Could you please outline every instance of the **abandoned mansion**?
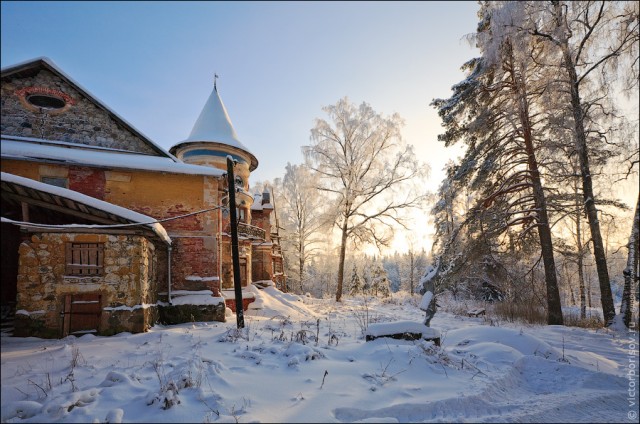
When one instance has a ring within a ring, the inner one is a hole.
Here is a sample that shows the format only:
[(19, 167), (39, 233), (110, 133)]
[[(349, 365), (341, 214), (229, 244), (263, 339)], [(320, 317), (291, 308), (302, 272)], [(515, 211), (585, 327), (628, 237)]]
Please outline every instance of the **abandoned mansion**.
[(226, 307), (235, 307), (226, 160), (229, 155), (234, 159), (241, 281), (246, 310), (258, 285), (274, 285), (285, 290), (285, 279), (272, 193), (267, 189), (252, 194), (249, 184), (250, 174), (258, 167), (258, 160), (239, 139), (215, 85), (188, 137), (166, 150), (158, 146), (45, 57), (3, 68), (1, 91), (2, 310), (15, 312), (13, 335), (56, 338), (85, 333), (109, 335), (121, 332), (143, 332), (158, 322), (169, 324), (193, 321), (224, 321)]

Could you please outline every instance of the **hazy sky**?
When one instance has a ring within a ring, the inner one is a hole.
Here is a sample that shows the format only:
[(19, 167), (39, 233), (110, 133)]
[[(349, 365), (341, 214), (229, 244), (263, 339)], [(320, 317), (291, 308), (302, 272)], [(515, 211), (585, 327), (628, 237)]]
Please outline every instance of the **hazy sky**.
[(414, 145), (421, 160), (429, 164), (433, 173), (427, 188), (435, 191), (441, 179), (444, 162), (453, 155), (435, 139), (441, 128), (436, 112), (428, 105), (433, 98), (450, 96), (450, 87), (464, 78), (459, 66), (476, 54), (463, 37), (476, 29), (477, 2), (67, 2), (1, 1), (1, 67), (46, 55), (59, 67), (143, 133), (166, 149), (187, 137), (211, 91), (214, 73), (219, 74), (218, 88), (240, 140), (258, 157), (259, 167), (252, 175), (252, 181), (280, 178), (287, 162), (302, 163), (301, 145), (308, 144), (315, 117), (325, 117), (321, 109), (347, 95), (354, 103), (366, 102), (385, 115), (397, 112), (407, 121), (402, 136)]

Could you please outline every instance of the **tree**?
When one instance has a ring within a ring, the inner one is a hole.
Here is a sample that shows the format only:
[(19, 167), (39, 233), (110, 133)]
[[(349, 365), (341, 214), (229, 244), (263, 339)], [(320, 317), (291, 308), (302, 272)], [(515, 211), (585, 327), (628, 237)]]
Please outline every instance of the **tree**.
[(365, 266), (363, 270), (363, 274), (362, 277), (363, 281), (362, 288), (362, 293), (365, 295), (369, 295), (371, 294), (372, 286), (372, 278), (370, 268)]
[[(545, 76), (537, 62), (546, 54), (543, 49), (509, 27), (514, 18), (514, 8), (508, 4), (495, 8), (487, 4), (481, 9), (477, 43), (483, 56), (468, 63), (469, 78), (453, 87), (454, 95), (448, 100), (436, 99), (432, 104), (437, 108), (447, 131), (438, 138), (451, 145), (462, 139), (468, 145), (458, 178), (463, 181), (470, 180), (470, 186), (481, 193), (482, 202), (475, 213), (479, 219), (484, 215), (487, 226), (480, 222), (481, 241), (488, 241), (487, 234), (494, 239), (516, 226), (523, 226), (519, 238), (524, 238), (528, 232), (537, 231), (545, 275), (548, 323), (558, 325), (563, 321), (550, 225), (542, 176), (538, 158), (546, 140), (541, 130), (537, 111), (542, 107), (540, 103), (545, 91)], [(491, 244), (486, 242), (487, 253), (491, 254)], [(488, 217), (481, 209), (492, 210)]]
[(438, 304), (437, 303), (435, 283), (434, 278), (436, 277), (439, 264), (434, 267), (429, 266), (419, 283), (420, 287), (419, 291), (423, 296), (419, 307), (425, 312), (425, 318), (424, 325), (430, 328), (430, 323), (436, 313)]
[(579, 160), (584, 204), (589, 224), (599, 283), (604, 318), (607, 325), (611, 323), (615, 314), (604, 245), (601, 233), (590, 162), (590, 136), (594, 136), (607, 144), (609, 131), (597, 125), (596, 115), (606, 108), (606, 102), (612, 95), (609, 88), (615, 78), (616, 67), (625, 56), (630, 56), (631, 65), (628, 69), (637, 75), (638, 63), (638, 19), (637, 6), (628, 7), (626, 2), (593, 1), (569, 2), (553, 1), (549, 3), (529, 2), (525, 16), (528, 21), (517, 24), (532, 36), (556, 47), (560, 52), (558, 64), (564, 72), (566, 89), (570, 97), (570, 107), (573, 117), (575, 148)]
[(345, 97), (333, 105), (324, 107), (323, 111), (329, 116), (329, 121), (317, 118), (315, 127), (311, 131), (311, 145), (303, 148), (306, 159), (318, 178), (318, 189), (328, 194), (332, 201), (331, 207), (335, 212), (334, 223), (340, 232), (340, 245), (336, 295), (336, 302), (341, 300), (343, 289), (345, 253), (349, 239), (357, 243), (373, 243), (377, 246), (388, 245), (395, 225), (405, 226), (399, 212), (405, 209), (418, 206), (425, 197), (411, 181), (425, 174), (426, 168), (419, 166), (412, 148), (402, 140), (400, 129), (404, 123), (398, 114), (386, 118), (376, 112), (366, 102), (357, 107)]
[(627, 265), (623, 272), (624, 278), (624, 286), (620, 311), (624, 325), (629, 328), (633, 307), (634, 293), (634, 286), (637, 286), (640, 249), (639, 245), (640, 241), (640, 194), (637, 200), (632, 228), (627, 247), (628, 247)]
[(390, 290), (393, 292), (397, 292), (400, 288), (401, 284), (400, 265), (400, 256), (396, 251), (393, 256), (385, 256), (381, 257), (383, 267), (386, 273), (389, 280), (390, 286)]
[[(416, 292), (417, 284), (423, 272), (426, 265), (426, 253), (424, 249), (418, 250), (416, 246), (416, 241), (412, 234), (406, 238), (406, 241), (408, 248), (407, 252), (401, 256), (397, 255), (396, 263), (397, 265), (400, 281), (400, 287), (408, 291), (412, 295)], [(390, 274), (390, 278), (393, 282), (393, 279)]]
[(354, 296), (362, 292), (363, 290), (363, 285), (358, 274), (356, 264), (354, 261), (353, 265), (351, 279), (349, 285), (350, 289), (350, 293), (353, 297)]
[(284, 243), (288, 253), (290, 266), (288, 274), (292, 280), (297, 281), (300, 293), (305, 293), (304, 285), (307, 279), (306, 267), (319, 250), (319, 246), (323, 241), (321, 230), (327, 226), (322, 206), (324, 201), (320, 194), (314, 189), (313, 176), (305, 165), (292, 165), (288, 162), (283, 180), (277, 179), (276, 183), (278, 190), (281, 220), (284, 227)]
[(383, 266), (379, 261), (374, 258), (374, 262), (372, 266), (371, 291), (373, 295), (377, 297), (379, 296), (386, 297), (390, 296), (390, 282), (386, 271)]

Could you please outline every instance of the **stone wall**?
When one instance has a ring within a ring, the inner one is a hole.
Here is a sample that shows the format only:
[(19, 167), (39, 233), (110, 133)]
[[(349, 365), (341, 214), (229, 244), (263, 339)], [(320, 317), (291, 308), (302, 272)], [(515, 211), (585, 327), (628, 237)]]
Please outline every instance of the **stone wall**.
[[(163, 265), (158, 263), (155, 245), (144, 237), (135, 235), (120, 235), (53, 233), (39, 233), (32, 236), (21, 244), (19, 250), (19, 262), (16, 328), (15, 335), (20, 336), (32, 336), (53, 338), (62, 336), (64, 301), (66, 295), (87, 294), (101, 294), (101, 311), (98, 334), (107, 335), (122, 331), (141, 332), (153, 325), (157, 316), (157, 271)], [(104, 243), (104, 275), (87, 277), (66, 276), (65, 246), (66, 242), (89, 243)]]
[(201, 322), (214, 321), (225, 322), (225, 303), (221, 302), (214, 305), (209, 304), (203, 305), (190, 304), (174, 305), (162, 305), (159, 309), (159, 319), (162, 324), (169, 325), (178, 324), (188, 322)]
[[(1, 88), (2, 107), (1, 134), (8, 135), (39, 138), (125, 150), (157, 155), (158, 153), (145, 141), (116, 120), (105, 110), (99, 107), (58, 76), (44, 68), (35, 75), (28, 77), (3, 77)], [(24, 90), (33, 87), (55, 90), (69, 96), (68, 108), (61, 112), (43, 113), (31, 110), (21, 100)]]

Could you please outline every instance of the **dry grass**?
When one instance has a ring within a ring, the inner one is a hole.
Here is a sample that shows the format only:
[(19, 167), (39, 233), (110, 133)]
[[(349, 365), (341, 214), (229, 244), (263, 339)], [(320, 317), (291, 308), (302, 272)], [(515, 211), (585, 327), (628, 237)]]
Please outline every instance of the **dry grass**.
[(498, 318), (507, 322), (523, 322), (531, 324), (541, 324), (543, 325), (547, 323), (547, 314), (543, 307), (536, 306), (532, 303), (515, 303), (507, 301), (498, 302), (493, 305), (492, 314)]
[(587, 314), (587, 315), (584, 319), (580, 318), (580, 315), (575, 313), (564, 313), (563, 316), (565, 326), (570, 326), (586, 328), (602, 328), (604, 325), (603, 321), (600, 316)]

